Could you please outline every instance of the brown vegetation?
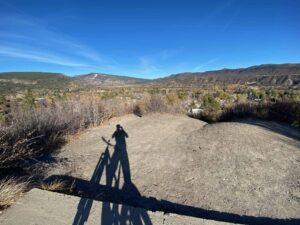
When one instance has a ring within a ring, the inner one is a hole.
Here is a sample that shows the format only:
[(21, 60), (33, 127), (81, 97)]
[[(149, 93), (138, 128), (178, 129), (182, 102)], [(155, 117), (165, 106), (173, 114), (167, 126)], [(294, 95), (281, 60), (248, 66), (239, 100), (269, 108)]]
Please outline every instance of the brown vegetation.
[(239, 104), (225, 110), (222, 113), (219, 118), (219, 121), (227, 121), (233, 119), (233, 118), (250, 117), (258, 118), (289, 123), (291, 125), (295, 127), (300, 127), (300, 102), (290, 101), (285, 102), (269, 103), (253, 104)]
[(53, 191), (62, 191), (66, 189), (67, 187), (67, 182), (65, 181), (59, 180), (55, 180), (48, 183), (44, 182), (42, 182), (40, 183), (39, 187), (44, 190)]
[(2, 210), (6, 208), (17, 201), (17, 199), (21, 197), (26, 190), (28, 189), (29, 183), (30, 182), (25, 182), (15, 178), (7, 178), (0, 180), (0, 210)]

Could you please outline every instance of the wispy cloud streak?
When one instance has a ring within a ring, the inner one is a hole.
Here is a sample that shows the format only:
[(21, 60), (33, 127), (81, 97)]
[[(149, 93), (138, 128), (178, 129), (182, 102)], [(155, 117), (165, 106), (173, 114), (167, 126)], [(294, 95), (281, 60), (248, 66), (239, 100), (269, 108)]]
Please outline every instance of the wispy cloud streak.
[(165, 49), (158, 52), (149, 55), (145, 55), (138, 58), (138, 68), (137, 73), (140, 73), (148, 75), (152, 75), (156, 73), (160, 73), (163, 72), (162, 65), (163, 64), (177, 56), (182, 50), (183, 49)]
[(45, 23), (39, 19), (26, 15), (22, 12), (15, 13), (5, 13), (0, 14), (0, 55), (13, 58), (21, 58), (46, 63), (72, 67), (89, 67), (93, 68), (100, 66), (106, 67), (112, 66), (117, 63), (113, 60), (100, 54), (95, 50), (82, 43), (78, 43), (66, 35), (58, 31), (50, 25)]
[(21, 49), (12, 48), (8, 47), (1, 47), (0, 45), (0, 55), (11, 57), (21, 58), (41, 62), (66, 66), (77, 67), (87, 67), (90, 65), (79, 63), (74, 62), (71, 60), (69, 60), (64, 57), (59, 57), (55, 55), (47, 54), (39, 52)]
[(209, 65), (214, 63), (218, 61), (220, 59), (218, 58), (214, 58), (209, 60), (205, 62), (203, 62), (203, 63), (199, 65), (194, 68), (194, 71), (198, 71), (201, 70), (206, 67), (209, 66)]

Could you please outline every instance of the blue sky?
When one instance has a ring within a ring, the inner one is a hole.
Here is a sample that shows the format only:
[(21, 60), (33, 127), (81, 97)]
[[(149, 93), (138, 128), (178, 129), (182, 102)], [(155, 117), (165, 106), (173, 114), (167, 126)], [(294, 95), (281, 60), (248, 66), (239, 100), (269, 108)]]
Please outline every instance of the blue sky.
[(71, 75), (93, 72), (98, 72), (149, 78), (155, 78), (175, 73), (188, 71), (192, 72), (226, 68), (237, 68), (260, 64), (275, 63), (300, 63), (300, 0), (194, 0), (154, 0), (150, 1), (142, 0), (135, 1), (123, 0), (90, 1), (42, 0), (0, 0), (0, 71), (33, 71), (60, 72)]

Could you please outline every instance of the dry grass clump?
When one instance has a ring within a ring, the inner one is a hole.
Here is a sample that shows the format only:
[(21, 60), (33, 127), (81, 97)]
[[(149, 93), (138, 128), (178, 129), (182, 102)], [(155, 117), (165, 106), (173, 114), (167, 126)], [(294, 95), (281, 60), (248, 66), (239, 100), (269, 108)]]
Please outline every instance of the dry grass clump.
[(13, 117), (10, 125), (5, 127), (0, 127), (0, 169), (6, 169), (10, 167), (19, 167), (28, 160), (33, 158), (37, 158), (57, 148), (63, 141), (63, 136), (68, 130), (67, 124), (54, 112), (49, 110), (44, 111), (40, 109), (21, 111), (21, 109), (16, 109), (13, 113)]
[(154, 94), (149, 97), (151, 98), (146, 99), (146, 111), (149, 112), (154, 113), (152, 112), (158, 113), (167, 112), (168, 110), (168, 104), (165, 96), (164, 96), (160, 94)]
[(145, 96), (135, 105), (133, 109), (133, 113), (136, 115), (141, 116), (148, 113), (170, 113), (175, 114), (180, 113), (184, 113), (186, 112), (185, 105), (185, 101), (169, 102), (167, 96), (160, 94), (153, 94), (151, 95)]
[(6, 208), (14, 203), (21, 197), (22, 197), (26, 190), (28, 190), (29, 182), (20, 181), (19, 179), (13, 178), (7, 178), (0, 180), (0, 210), (2, 210)]
[(65, 181), (59, 180), (55, 180), (53, 181), (52, 181), (48, 183), (41, 182), (39, 186), (41, 189), (51, 191), (61, 191), (66, 189), (67, 187), (67, 183)]
[(133, 110), (134, 104), (132, 100), (125, 100), (117, 98), (113, 99), (110, 99), (103, 102), (104, 107), (106, 112), (109, 113), (110, 117), (108, 119), (115, 117), (133, 113)]

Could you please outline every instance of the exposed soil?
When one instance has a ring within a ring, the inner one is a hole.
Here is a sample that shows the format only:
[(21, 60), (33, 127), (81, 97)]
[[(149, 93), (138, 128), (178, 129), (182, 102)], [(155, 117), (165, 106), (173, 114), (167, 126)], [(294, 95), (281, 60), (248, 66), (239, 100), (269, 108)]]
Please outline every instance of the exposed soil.
[[(300, 140), (300, 135), (298, 131), (287, 126), (271, 122), (247, 120), (242, 121), (210, 124), (183, 116), (165, 115), (155, 114), (140, 118), (132, 115), (112, 120), (106, 125), (88, 130), (75, 140), (61, 149), (58, 157), (66, 159), (63, 163), (56, 165), (50, 170), (49, 175), (67, 175), (125, 191), (134, 189), (135, 193), (142, 196), (165, 200), (180, 204), (218, 211), (243, 215), (277, 218), (297, 218), (300, 214)], [(126, 143), (121, 150), (116, 147), (112, 135), (116, 129), (116, 124), (121, 124), (128, 135)], [(129, 162), (125, 161), (128, 156)], [(110, 140), (111, 145), (106, 141)]]

